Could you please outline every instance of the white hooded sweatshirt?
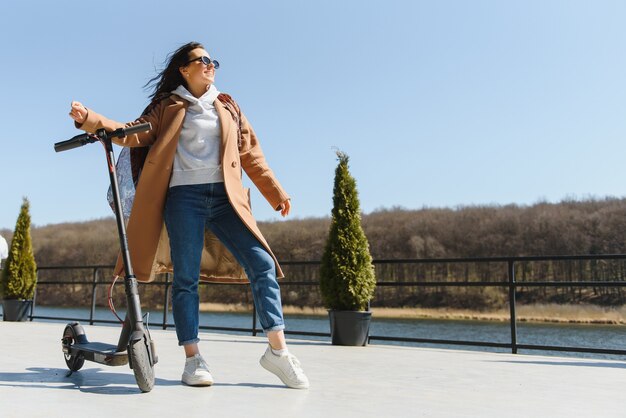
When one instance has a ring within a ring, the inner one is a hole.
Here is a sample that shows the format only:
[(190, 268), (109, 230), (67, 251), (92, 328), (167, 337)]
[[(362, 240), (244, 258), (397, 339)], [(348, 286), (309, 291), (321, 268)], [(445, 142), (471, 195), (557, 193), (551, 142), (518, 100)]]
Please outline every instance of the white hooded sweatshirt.
[(214, 183), (223, 182), (224, 178), (220, 159), (221, 143), (221, 130), (219, 118), (213, 103), (220, 93), (213, 84), (200, 98), (194, 97), (184, 86), (180, 85), (172, 92), (190, 103), (187, 110), (180, 135), (175, 156), (172, 175), (169, 186)]

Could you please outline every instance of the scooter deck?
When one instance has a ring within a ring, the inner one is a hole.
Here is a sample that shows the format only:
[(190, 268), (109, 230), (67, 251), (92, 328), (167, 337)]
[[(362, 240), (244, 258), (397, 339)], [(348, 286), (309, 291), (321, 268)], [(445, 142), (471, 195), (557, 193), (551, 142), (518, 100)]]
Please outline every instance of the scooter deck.
[(110, 344), (97, 342), (90, 342), (88, 343), (72, 345), (71, 350), (73, 355), (82, 355), (86, 360), (110, 366), (120, 366), (128, 364), (128, 358), (127, 351), (116, 351), (118, 346)]

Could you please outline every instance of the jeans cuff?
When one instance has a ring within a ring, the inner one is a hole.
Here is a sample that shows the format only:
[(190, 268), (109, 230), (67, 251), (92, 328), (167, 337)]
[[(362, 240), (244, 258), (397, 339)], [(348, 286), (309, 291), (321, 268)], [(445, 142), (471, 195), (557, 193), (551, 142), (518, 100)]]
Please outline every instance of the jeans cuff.
[(182, 346), (192, 344), (197, 344), (200, 340), (199, 338), (196, 338), (192, 339), (184, 341), (178, 343), (179, 346)]
[(264, 330), (265, 333), (275, 331), (280, 331), (285, 329), (285, 325), (283, 324), (279, 325), (278, 325), (265, 329)]

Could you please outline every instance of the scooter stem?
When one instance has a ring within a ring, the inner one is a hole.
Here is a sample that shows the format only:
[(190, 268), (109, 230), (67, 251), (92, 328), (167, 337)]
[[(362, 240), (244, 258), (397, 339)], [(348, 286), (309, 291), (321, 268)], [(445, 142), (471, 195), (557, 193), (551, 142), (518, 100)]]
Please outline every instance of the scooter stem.
[(127, 331), (131, 333), (125, 339), (123, 331), (118, 346), (122, 345), (125, 350), (125, 345), (122, 340), (129, 338), (132, 340), (141, 338), (141, 335), (131, 335), (138, 331), (143, 332), (143, 322), (139, 295), (137, 281), (132, 268), (129, 251), (125, 226), (124, 222), (116, 170), (114, 153), (111, 139), (104, 129), (99, 129), (96, 134), (103, 144), (107, 155), (107, 162), (112, 192), (116, 215), (116, 220), (120, 244), (121, 253), (125, 272), (125, 289), (127, 301), (127, 312), (124, 326), (130, 326)]
[(123, 214), (115, 164), (115, 158), (112, 146), (112, 142), (104, 129), (100, 129), (96, 133), (104, 145), (107, 156), (107, 161), (113, 199), (115, 207), (117, 227), (119, 236), (121, 252), (126, 275), (126, 277), (134, 277), (129, 252), (125, 226), (123, 216)]

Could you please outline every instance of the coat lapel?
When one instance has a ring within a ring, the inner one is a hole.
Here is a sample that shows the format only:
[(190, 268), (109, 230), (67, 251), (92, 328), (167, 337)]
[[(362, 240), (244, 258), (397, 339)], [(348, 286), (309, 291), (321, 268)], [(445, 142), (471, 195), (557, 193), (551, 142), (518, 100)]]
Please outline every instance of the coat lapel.
[(229, 112), (217, 98), (214, 102), (214, 106), (218, 115), (220, 121), (221, 133), (221, 161), (223, 162), (224, 158), (224, 154), (226, 149), (229, 142), (233, 140), (236, 133), (233, 128), (234, 126), (234, 122)]
[[(169, 131), (165, 135), (161, 135), (161, 140), (155, 143), (155, 145), (151, 148), (155, 148), (153, 156), (149, 155), (149, 159), (154, 158), (166, 158), (162, 161), (172, 166), (178, 142), (179, 134), (183, 124), (185, 115), (189, 102), (175, 95), (171, 95), (169, 99), (173, 103), (168, 104), (164, 113), (164, 118), (169, 121), (168, 128)], [(162, 155), (160, 157), (156, 157), (157, 153)]]

